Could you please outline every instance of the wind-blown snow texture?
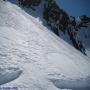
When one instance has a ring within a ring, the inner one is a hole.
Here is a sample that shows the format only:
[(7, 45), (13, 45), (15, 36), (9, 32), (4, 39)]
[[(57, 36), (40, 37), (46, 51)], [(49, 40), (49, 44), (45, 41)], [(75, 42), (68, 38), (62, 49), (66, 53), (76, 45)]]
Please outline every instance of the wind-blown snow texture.
[[(0, 87), (18, 87), (19, 90), (67, 90), (67, 89), (74, 90), (90, 90), (90, 69), (89, 71), (90, 66), (90, 62), (89, 58), (85, 56), (76, 50), (71, 46), (55, 35), (49, 30), (45, 27), (35, 18), (26, 13), (26, 12), (17, 6), (9, 2), (6, 2), (0, 1), (0, 84), (2, 84)], [(5, 81), (2, 75), (2, 73), (4, 73), (4, 77), (10, 79), (6, 81)]]

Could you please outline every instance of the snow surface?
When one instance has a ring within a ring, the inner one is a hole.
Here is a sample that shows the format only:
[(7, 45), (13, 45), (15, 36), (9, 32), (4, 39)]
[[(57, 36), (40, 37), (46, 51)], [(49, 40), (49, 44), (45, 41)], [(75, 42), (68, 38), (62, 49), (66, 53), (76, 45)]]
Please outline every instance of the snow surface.
[[(3, 76), (1, 77), (0, 75), (0, 84), (2, 84), (0, 87), (18, 87), (19, 90), (84, 90), (90, 90), (90, 69), (89, 71), (90, 65), (90, 58), (89, 58), (85, 56), (81, 53), (76, 50), (71, 46), (61, 39), (55, 35), (53, 33), (40, 23), (42, 21), (37, 20), (37, 18), (31, 16), (19, 7), (9, 2), (4, 2), (0, 0), (0, 69), (0, 73), (7, 73), (7, 71), (10, 67), (14, 67), (10, 71), (9, 76), (4, 74), (4, 77), (10, 79), (7, 81), (3, 81)], [(15, 73), (14, 68), (18, 68), (16, 72)], [(10, 77), (11, 75), (12, 79)]]

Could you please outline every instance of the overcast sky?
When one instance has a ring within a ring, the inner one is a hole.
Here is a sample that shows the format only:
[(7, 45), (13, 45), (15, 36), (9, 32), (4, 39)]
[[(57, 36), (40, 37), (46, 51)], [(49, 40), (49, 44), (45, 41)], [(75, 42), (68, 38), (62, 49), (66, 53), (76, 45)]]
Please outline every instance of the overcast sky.
[(65, 11), (66, 9), (66, 13), (67, 11), (70, 15), (75, 16), (79, 16), (85, 14), (89, 16), (90, 16), (90, 9), (89, 11), (90, 7), (90, 0), (58, 0), (61, 6)]

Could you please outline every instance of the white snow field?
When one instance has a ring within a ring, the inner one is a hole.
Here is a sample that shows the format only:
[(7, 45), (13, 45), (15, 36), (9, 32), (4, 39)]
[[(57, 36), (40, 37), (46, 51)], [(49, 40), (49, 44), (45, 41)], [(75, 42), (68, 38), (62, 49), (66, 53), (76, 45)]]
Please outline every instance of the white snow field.
[(5, 2), (1, 0), (0, 1), (0, 88), (7, 87), (16, 87), (20, 90), (90, 90), (90, 69), (89, 71), (90, 65), (90, 58), (87, 57), (83, 55), (83, 54), (76, 50), (71, 46), (61, 39), (55, 35), (38, 21), (37, 18), (31, 16), (19, 7), (9, 2)]

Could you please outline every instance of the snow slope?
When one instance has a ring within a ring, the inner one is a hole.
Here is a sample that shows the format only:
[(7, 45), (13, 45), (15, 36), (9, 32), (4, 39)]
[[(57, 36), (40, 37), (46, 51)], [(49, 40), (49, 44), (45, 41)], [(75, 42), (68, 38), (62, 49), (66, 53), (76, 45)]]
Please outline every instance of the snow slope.
[[(9, 2), (4, 2), (0, 0), (0, 83), (0, 87), (18, 87), (19, 90), (67, 90), (67, 89), (72, 90), (90, 90), (90, 69), (89, 71), (90, 66), (90, 62), (89, 58), (85, 56), (76, 50), (74, 48), (58, 37), (51, 32), (39, 22), (36, 18), (31, 16), (28, 14), (23, 10), (16, 5), (13, 4)], [(9, 78), (9, 80), (5, 81), (5, 78)], [(4, 77), (3, 79), (2, 72), (4, 73)], [(17, 69), (15, 71), (15, 68), (19, 68)]]

